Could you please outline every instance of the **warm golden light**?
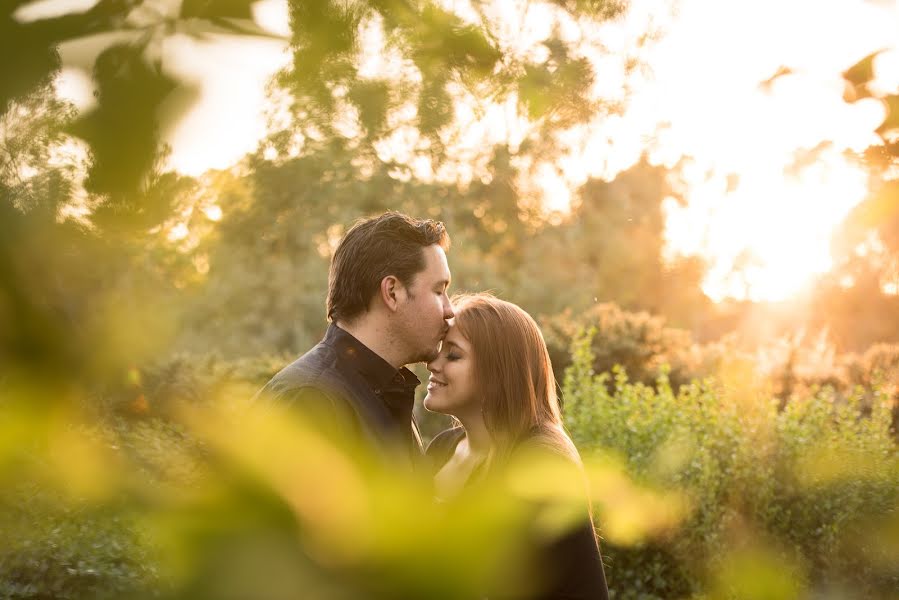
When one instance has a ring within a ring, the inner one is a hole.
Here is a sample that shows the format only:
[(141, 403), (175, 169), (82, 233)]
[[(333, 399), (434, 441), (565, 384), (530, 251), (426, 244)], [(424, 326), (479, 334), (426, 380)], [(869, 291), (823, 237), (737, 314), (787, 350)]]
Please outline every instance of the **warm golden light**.
[(695, 186), (689, 207), (682, 207), (672, 202), (667, 204), (667, 239), (671, 253), (698, 254), (711, 258), (712, 264), (702, 289), (715, 301), (728, 297), (762, 300), (783, 300), (801, 291), (815, 275), (831, 269), (830, 242), (835, 228), (866, 193), (866, 175), (861, 168), (840, 155), (829, 154), (795, 176), (786, 176), (779, 172), (749, 174), (751, 178), (741, 182), (736, 190), (727, 193), (725, 180), (717, 179)]
[(668, 33), (647, 52), (646, 60), (653, 72), (638, 84), (621, 121), (615, 124), (619, 139), (642, 131), (648, 143), (630, 145), (649, 152), (650, 160), (675, 167), (686, 185), (684, 208), (672, 200), (666, 203), (668, 256), (700, 254), (710, 266), (702, 289), (713, 299), (785, 300), (801, 291), (815, 275), (831, 269), (830, 243), (833, 231), (868, 191), (864, 169), (850, 157), (879, 142), (873, 132), (885, 115), (881, 103), (869, 99), (850, 105), (843, 100), (844, 83), (840, 74), (861, 57), (879, 49), (887, 49), (875, 64), (875, 85), (895, 90), (896, 25), (899, 14), (897, 7), (871, 3), (762, 2), (753, 6), (690, 0), (681, 3)]
[[(841, 72), (865, 55), (879, 49), (872, 89), (894, 94), (899, 83), (899, 55), (896, 32), (899, 10), (896, 4), (847, 0), (829, 2), (764, 0), (752, 4), (694, 0), (660, 3), (635, 0), (624, 18), (591, 28), (558, 16), (549, 5), (498, 1), (492, 3), (442, 2), (443, 7), (471, 23), (487, 17), (501, 24), (496, 42), (514, 57), (533, 58), (547, 48), (539, 42), (556, 26), (564, 38), (579, 41), (579, 52), (593, 63), (598, 75), (593, 92), (608, 106), (618, 103), (622, 111), (601, 110), (593, 121), (558, 135), (561, 149), (552, 164), (524, 164), (513, 155), (522, 180), (517, 184), (526, 197), (540, 201), (548, 213), (566, 211), (577, 187), (589, 177), (613, 178), (645, 154), (652, 163), (681, 168), (688, 207), (667, 204), (668, 255), (699, 254), (710, 266), (703, 288), (715, 301), (727, 297), (773, 300), (794, 296), (814, 275), (830, 269), (830, 236), (841, 220), (866, 194), (863, 170), (846, 157), (878, 141), (873, 131), (884, 117), (883, 105), (872, 99), (846, 104)], [(189, 175), (233, 164), (266, 133), (262, 112), (266, 80), (288, 60), (281, 41), (243, 41), (213, 36), (202, 42), (175, 35), (165, 43), (163, 61), (174, 74), (196, 82), (199, 101), (175, 127), (163, 133), (172, 146), (171, 164)], [(502, 142), (513, 152), (533, 133), (514, 94), (493, 101), (456, 86), (455, 126), (444, 137), (452, 159), (435, 169), (416, 130), (414, 101), (387, 116), (393, 132), (374, 145), (380, 159), (406, 166), (397, 176), (456, 181), (465, 185), (484, 176), (491, 147)], [(379, 21), (361, 23), (360, 78), (415, 78), (416, 72), (388, 45)], [(286, 35), (288, 20), (286, 1), (266, 0), (254, 6), (255, 19), (268, 30)], [(89, 103), (86, 78), (64, 69), (59, 90), (82, 105)], [(359, 132), (350, 113), (340, 130)], [(647, 27), (659, 35), (646, 39)]]
[(223, 214), (220, 206), (214, 204), (207, 206), (203, 209), (204, 213), (208, 219), (214, 222), (221, 220)]

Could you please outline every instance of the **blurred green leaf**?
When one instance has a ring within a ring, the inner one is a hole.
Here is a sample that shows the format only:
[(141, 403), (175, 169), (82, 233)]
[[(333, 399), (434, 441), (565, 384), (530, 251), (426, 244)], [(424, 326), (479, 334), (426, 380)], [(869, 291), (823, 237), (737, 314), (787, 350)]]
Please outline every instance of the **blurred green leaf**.
[(147, 62), (140, 47), (119, 44), (104, 51), (97, 60), (93, 76), (97, 86), (97, 108), (82, 117), (71, 126), (71, 132), (86, 140), (91, 148), (93, 159), (86, 185), (88, 190), (100, 194), (108, 194), (117, 202), (133, 201), (143, 190), (147, 177), (155, 163), (160, 148), (158, 119), (156, 113), (160, 104), (177, 87), (175, 81)]

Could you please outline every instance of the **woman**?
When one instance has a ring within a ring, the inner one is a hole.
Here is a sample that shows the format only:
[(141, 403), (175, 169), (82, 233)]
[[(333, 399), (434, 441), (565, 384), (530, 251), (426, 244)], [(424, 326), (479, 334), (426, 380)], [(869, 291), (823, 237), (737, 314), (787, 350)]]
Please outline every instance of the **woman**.
[[(547, 349), (540, 330), (532, 318), (518, 306), (486, 294), (457, 296), (453, 301), (455, 320), (443, 343), (440, 355), (428, 364), (431, 374), (424, 404), (428, 410), (453, 416), (461, 426), (443, 432), (433, 439), (427, 452), (435, 467), (435, 491), (439, 500), (447, 500), (459, 494), (469, 485), (502, 472), (516, 457), (537, 449), (558, 458), (563, 457), (568, 466), (575, 465), (580, 473), (580, 460), (576, 449), (562, 426), (554, 376)], [(608, 597), (600, 553), (584, 492), (579, 519), (549, 541), (534, 536), (533, 558), (544, 586), (528, 597), (587, 599)], [(541, 486), (541, 481), (534, 479), (532, 485)]]

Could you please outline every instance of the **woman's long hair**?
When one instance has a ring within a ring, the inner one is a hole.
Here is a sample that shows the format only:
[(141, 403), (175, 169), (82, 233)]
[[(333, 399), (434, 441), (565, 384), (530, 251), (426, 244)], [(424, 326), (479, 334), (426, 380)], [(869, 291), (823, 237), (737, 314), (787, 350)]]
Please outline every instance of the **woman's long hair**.
[(489, 468), (506, 459), (520, 443), (535, 442), (580, 463), (577, 450), (563, 428), (555, 378), (544, 338), (533, 318), (517, 305), (484, 293), (459, 295), (453, 298), (456, 325), (471, 345), (474, 356), (474, 383), (482, 398), (482, 409), (485, 425), (492, 438), (493, 450), (488, 460)]

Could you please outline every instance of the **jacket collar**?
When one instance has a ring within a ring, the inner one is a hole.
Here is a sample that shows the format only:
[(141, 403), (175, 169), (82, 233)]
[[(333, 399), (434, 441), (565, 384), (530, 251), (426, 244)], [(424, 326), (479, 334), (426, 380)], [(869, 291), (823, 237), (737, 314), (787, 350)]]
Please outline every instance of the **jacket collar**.
[(382, 390), (402, 388), (416, 388), (421, 382), (408, 368), (404, 367), (398, 370), (376, 353), (366, 346), (356, 338), (335, 324), (331, 322), (324, 338), (325, 342), (335, 350), (341, 362), (356, 370), (369, 384), (373, 390)]

